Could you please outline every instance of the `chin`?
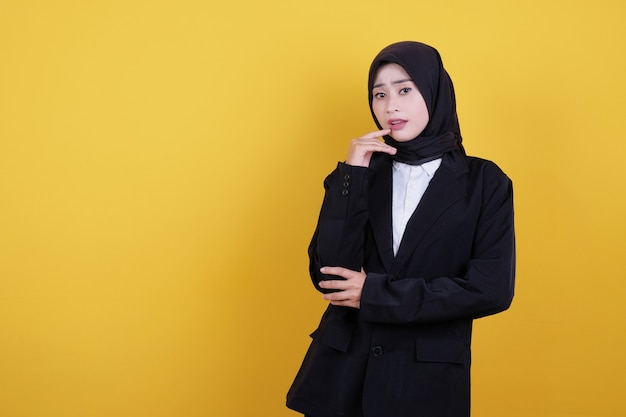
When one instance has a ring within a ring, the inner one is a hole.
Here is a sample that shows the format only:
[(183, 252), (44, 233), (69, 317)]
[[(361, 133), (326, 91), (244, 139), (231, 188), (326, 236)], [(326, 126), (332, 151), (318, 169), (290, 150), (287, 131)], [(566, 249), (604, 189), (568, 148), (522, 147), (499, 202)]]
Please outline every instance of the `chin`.
[(416, 137), (414, 136), (409, 136), (392, 132), (389, 136), (391, 136), (395, 141), (400, 142), (407, 142), (412, 140)]

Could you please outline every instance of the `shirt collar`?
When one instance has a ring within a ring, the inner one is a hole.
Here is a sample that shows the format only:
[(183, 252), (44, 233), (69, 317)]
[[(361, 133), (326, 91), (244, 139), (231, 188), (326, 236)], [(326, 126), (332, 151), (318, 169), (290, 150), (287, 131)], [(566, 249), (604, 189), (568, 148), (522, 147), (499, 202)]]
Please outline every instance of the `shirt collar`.
[(433, 160), (420, 165), (411, 165), (403, 163), (397, 161), (393, 161), (393, 168), (397, 171), (405, 170), (410, 169), (413, 167), (417, 168), (419, 167), (423, 169), (429, 177), (433, 176), (441, 164), (442, 158), (437, 159)]

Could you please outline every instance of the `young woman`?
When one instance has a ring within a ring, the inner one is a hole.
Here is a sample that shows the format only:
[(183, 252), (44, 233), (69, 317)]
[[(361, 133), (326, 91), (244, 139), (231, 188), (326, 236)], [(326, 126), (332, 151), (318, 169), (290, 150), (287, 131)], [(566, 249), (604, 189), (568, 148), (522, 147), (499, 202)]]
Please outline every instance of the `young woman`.
[(379, 129), (352, 141), (346, 159), (325, 179), (325, 195), (318, 222), (309, 250), (312, 284), (330, 301), (287, 398), (287, 406), (310, 417), (461, 417), (470, 416), (470, 345), (473, 319), (507, 310), (513, 298), (515, 257), (512, 181), (491, 161), (467, 156), (462, 146), (453, 86), (436, 49), (418, 42), (402, 42), (388, 46), (376, 56), (370, 68), (368, 87), (370, 108)]

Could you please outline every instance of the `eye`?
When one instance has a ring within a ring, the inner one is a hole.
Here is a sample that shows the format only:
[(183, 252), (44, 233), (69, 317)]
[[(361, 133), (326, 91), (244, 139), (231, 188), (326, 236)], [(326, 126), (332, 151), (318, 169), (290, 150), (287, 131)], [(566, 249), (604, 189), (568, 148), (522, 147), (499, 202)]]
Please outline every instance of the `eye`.
[(404, 95), (410, 92), (413, 89), (410, 87), (405, 87), (403, 88), (398, 92), (402, 95)]
[(387, 95), (383, 92), (377, 92), (379, 93), (375, 93), (374, 96), (375, 98), (379, 98), (380, 99), (385, 97)]

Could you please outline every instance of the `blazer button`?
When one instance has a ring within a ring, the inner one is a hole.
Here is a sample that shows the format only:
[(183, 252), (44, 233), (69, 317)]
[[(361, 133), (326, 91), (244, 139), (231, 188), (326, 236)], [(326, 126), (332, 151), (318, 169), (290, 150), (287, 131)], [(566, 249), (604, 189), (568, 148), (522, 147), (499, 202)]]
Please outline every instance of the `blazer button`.
[(382, 355), (383, 354), (383, 350), (382, 346), (375, 346), (372, 348), (372, 352), (373, 356), (377, 357)]

